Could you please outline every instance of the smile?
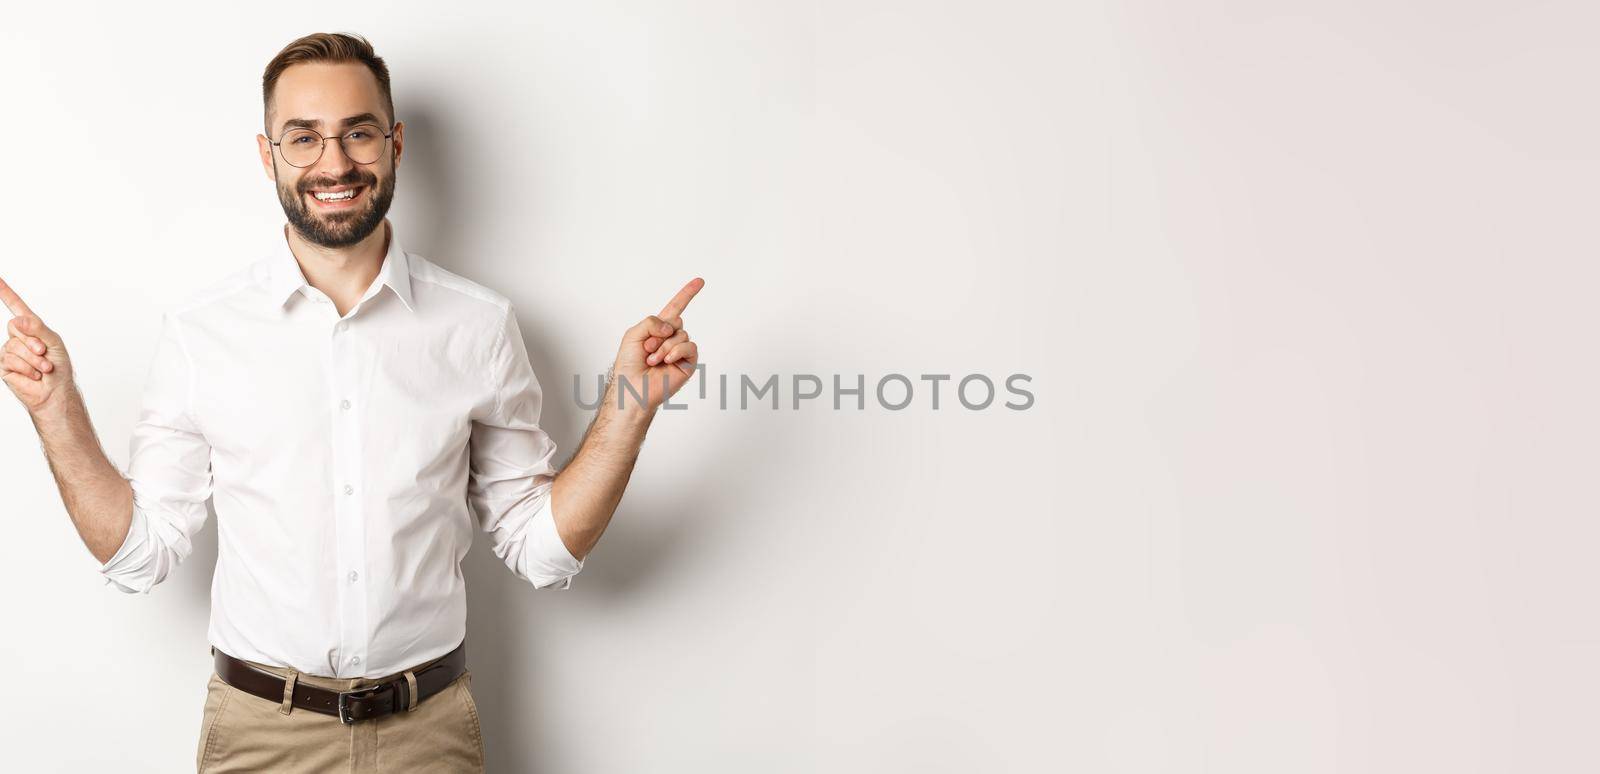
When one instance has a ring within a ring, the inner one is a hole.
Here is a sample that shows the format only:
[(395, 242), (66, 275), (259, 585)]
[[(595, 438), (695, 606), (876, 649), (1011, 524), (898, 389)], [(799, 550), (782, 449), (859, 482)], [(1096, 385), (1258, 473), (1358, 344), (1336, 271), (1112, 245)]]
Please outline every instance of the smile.
[(309, 192), (311, 198), (322, 208), (341, 208), (350, 206), (365, 191), (365, 186), (349, 186), (330, 189), (314, 190)]

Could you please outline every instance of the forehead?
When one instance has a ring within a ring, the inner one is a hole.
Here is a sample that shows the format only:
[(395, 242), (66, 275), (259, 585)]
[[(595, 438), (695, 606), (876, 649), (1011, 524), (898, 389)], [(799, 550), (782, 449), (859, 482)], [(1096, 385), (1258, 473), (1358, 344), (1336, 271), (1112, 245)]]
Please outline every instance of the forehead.
[(376, 78), (366, 66), (358, 62), (306, 63), (293, 65), (282, 72), (274, 89), (271, 116), (275, 130), (289, 119), (298, 118), (320, 121), (325, 128), (335, 127), (345, 117), (362, 113), (385, 116), (384, 101)]

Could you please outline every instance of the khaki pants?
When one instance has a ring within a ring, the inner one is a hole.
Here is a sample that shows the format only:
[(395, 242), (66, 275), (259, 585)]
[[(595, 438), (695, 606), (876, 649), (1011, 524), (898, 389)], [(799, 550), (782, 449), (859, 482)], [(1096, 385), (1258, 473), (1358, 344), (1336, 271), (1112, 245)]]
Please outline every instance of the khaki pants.
[[(345, 725), (336, 717), (268, 700), (230, 686), (213, 673), (209, 680), (196, 758), (198, 773), (219, 774), (226, 772), (322, 773), (431, 772), (484, 772), (484, 756), (480, 726), (467, 672), (441, 691), (419, 702), (415, 709)], [(289, 669), (247, 661), (250, 665), (289, 679), (336, 691), (353, 690), (403, 676), (404, 672), (381, 678), (340, 679), (300, 674)], [(412, 667), (418, 671), (431, 661)]]

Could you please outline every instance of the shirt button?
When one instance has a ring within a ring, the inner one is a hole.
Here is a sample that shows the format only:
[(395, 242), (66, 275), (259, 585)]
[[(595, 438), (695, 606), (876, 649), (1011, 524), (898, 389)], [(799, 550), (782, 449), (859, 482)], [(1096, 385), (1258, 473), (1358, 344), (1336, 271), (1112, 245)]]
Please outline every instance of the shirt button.
[(351, 571), (348, 576), (349, 582), (354, 583), (356, 582), (359, 576), (357, 571)]
[(341, 410), (347, 410), (350, 406), (350, 401), (346, 399), (341, 401), (340, 406)]
[(359, 665), (361, 660), (360, 656), (351, 656), (351, 665)]
[(353, 486), (348, 484), (344, 488), (344, 492), (348, 495), (353, 493)]

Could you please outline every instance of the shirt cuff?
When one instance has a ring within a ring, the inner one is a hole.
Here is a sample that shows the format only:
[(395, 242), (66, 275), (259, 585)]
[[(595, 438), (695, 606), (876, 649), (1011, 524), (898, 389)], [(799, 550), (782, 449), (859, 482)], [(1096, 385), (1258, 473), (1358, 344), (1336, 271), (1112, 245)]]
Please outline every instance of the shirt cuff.
[(547, 588), (566, 589), (570, 587), (573, 576), (580, 572), (584, 563), (573, 556), (562, 540), (557, 529), (553, 513), (553, 491), (546, 494), (543, 502), (528, 526), (528, 538), (524, 553), (524, 573), (536, 588)]
[(142, 509), (137, 507), (133, 508), (127, 533), (122, 544), (112, 557), (99, 567), (98, 571), (105, 579), (106, 583), (125, 593), (148, 593), (148, 587), (142, 589), (136, 586), (130, 586), (117, 579), (119, 575), (125, 580), (137, 579), (137, 570), (142, 563), (135, 557), (145, 554), (145, 545), (148, 539), (147, 518)]

